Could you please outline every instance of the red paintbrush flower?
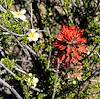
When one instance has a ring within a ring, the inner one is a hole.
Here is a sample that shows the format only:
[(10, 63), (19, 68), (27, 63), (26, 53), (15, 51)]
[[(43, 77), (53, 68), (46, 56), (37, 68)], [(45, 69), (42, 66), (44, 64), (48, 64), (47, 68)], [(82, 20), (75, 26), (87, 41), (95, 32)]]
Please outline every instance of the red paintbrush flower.
[(79, 28), (78, 26), (71, 26), (69, 27), (64, 25), (61, 30), (57, 35), (56, 37), (57, 39), (54, 44), (54, 47), (58, 48), (60, 53), (60, 51), (63, 52), (61, 55), (57, 55), (60, 57), (60, 63), (64, 63), (65, 65), (65, 67), (67, 67), (71, 65), (71, 64), (76, 65), (76, 64), (79, 65), (81, 64), (82, 66), (81, 62), (80, 62), (83, 57), (82, 58), (82, 54), (88, 53), (86, 52), (88, 51), (85, 45), (83, 45), (87, 43), (87, 38), (85, 38), (84, 34), (84, 30)]
[(60, 33), (57, 34), (57, 40), (61, 42), (66, 42), (68, 44), (82, 44), (83, 42), (83, 44), (87, 43), (87, 39), (85, 38), (83, 34), (84, 30), (79, 29), (79, 27), (75, 26), (67, 27), (69, 26), (63, 26), (63, 27)]

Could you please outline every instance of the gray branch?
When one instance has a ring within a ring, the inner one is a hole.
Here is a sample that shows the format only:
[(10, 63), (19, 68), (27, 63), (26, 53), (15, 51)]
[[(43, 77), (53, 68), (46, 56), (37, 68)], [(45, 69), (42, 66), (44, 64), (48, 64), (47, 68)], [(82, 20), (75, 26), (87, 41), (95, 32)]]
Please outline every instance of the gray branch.
[(0, 62), (0, 66), (2, 67), (9, 73), (14, 77), (16, 77), (16, 75), (3, 64)]
[(3, 8), (1, 4), (0, 6), (0, 11), (7, 12), (6, 9)]
[(25, 35), (20, 35), (11, 31), (10, 31), (6, 28), (4, 26), (0, 25), (1, 28), (6, 31), (10, 34), (14, 35), (15, 36), (23, 37)]
[(6, 82), (0, 78), (0, 85), (1, 83), (4, 87), (5, 86), (11, 90), (16, 97), (18, 99), (23, 99), (17, 92), (17, 91)]
[(55, 77), (54, 88), (52, 98), (53, 99), (55, 99), (56, 92), (56, 88), (57, 86), (56, 85), (58, 78), (59, 66), (60, 66), (59, 62), (59, 58), (58, 61), (58, 62), (55, 75), (56, 79)]

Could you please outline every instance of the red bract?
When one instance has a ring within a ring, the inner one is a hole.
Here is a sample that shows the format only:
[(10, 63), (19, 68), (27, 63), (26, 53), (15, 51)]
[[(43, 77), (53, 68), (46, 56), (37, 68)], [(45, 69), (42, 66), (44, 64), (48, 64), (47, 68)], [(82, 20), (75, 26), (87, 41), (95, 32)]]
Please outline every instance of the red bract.
[(63, 26), (63, 27), (60, 33), (57, 34), (57, 40), (62, 42), (66, 42), (68, 44), (73, 44), (71, 45), (76, 44), (81, 44), (84, 43), (82, 44), (87, 43), (87, 39), (85, 38), (83, 34), (84, 30), (79, 29), (79, 27), (75, 26), (67, 27), (69, 26)]
[(87, 50), (86, 46), (80, 45), (78, 51), (79, 49), (80, 53), (87, 53), (88, 52), (88, 48)]
[(58, 55), (60, 52), (60, 50), (62, 54), (57, 56), (59, 57), (60, 60), (60, 64), (61, 63), (65, 64), (65, 67), (67, 67), (71, 65), (75, 65), (82, 66), (82, 65), (81, 61), (83, 57), (82, 58), (82, 54), (86, 54), (87, 52), (88, 51), (86, 46), (85, 45), (87, 42), (87, 38), (85, 38), (84, 34), (84, 30), (79, 28), (78, 26), (71, 26), (69, 27), (64, 25), (61, 30), (57, 35), (56, 37), (57, 39), (54, 44), (54, 48), (55, 47), (59, 49)]

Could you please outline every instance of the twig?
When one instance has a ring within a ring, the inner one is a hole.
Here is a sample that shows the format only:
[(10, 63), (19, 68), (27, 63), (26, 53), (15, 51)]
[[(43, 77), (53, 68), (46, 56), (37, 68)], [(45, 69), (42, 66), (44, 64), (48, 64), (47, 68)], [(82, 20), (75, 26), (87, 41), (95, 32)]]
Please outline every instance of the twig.
[(30, 5), (31, 11), (31, 16), (30, 20), (31, 18), (31, 22), (32, 30), (34, 28), (33, 23), (33, 11), (32, 4), (32, 0), (31, 1)]
[(1, 71), (0, 70), (0, 75), (6, 74), (7, 71), (5, 69)]
[(31, 86), (31, 90), (32, 89), (35, 91), (39, 92), (43, 92), (43, 91), (37, 88), (35, 88)]
[(45, 30), (39, 30), (39, 32), (47, 32), (47, 30), (43, 29)]
[(92, 50), (91, 49), (91, 53), (90, 51), (89, 54), (85, 56), (86, 57), (81, 60), (82, 61), (90, 56), (98, 46), (100, 46), (99, 44), (96, 44)]
[(11, 31), (10, 31), (6, 28), (4, 26), (0, 25), (0, 27), (6, 31), (10, 34), (14, 35), (15, 36), (23, 37), (25, 35), (20, 35)]
[(0, 25), (0, 27), (10, 33), (14, 36), (15, 36), (16, 40), (15, 38), (16, 41), (20, 46), (23, 50), (25, 54), (29, 57), (30, 57), (30, 55), (28, 51), (27, 52), (27, 48), (26, 50), (23, 45), (20, 43), (16, 37), (17, 36), (23, 37), (25, 35), (20, 35), (11, 31), (10, 31), (6, 28)]
[(91, 82), (96, 82), (100, 83), (100, 79), (98, 80), (96, 80), (90, 79)]
[[(78, 95), (80, 95), (82, 92), (85, 91), (86, 88), (86, 89), (89, 83), (89, 81), (91, 81), (92, 78), (99, 74), (96, 74), (99, 71), (99, 73), (100, 73), (100, 68), (97, 68), (95, 71), (92, 71), (91, 76), (89, 76), (87, 79), (81, 83), (80, 88), (79, 88), (79, 94)], [(99, 75), (100, 75), (100, 74)]]
[(16, 75), (10, 70), (3, 64), (0, 62), (0, 66), (1, 66), (9, 73), (14, 77), (16, 77)]
[(6, 9), (3, 8), (1, 4), (0, 6), (0, 11), (2, 11), (6, 13), (7, 12)]
[(30, 55), (27, 49), (25, 49), (24, 45), (21, 44), (17, 38), (15, 39), (18, 44), (22, 49), (26, 55), (30, 58)]
[[(51, 38), (50, 39), (50, 50), (48, 60), (48, 64), (47, 68), (48, 70), (50, 66), (50, 62), (51, 52)], [(48, 27), (47, 29), (49, 36), (50, 37), (51, 37), (49, 29)]]
[[(67, 89), (69, 89), (71, 91), (65, 90), (65, 91), (63, 91), (63, 93), (61, 96), (65, 95), (66, 93), (69, 94), (70, 92), (74, 90), (77, 90), (77, 88), (78, 88), (78, 92), (77, 93), (79, 93), (77, 94), (77, 99), (80, 99), (80, 97), (79, 97), (83, 91), (85, 91), (85, 88), (86, 88), (85, 84), (87, 84), (88, 81), (90, 81), (93, 77), (100, 75), (100, 67), (99, 68), (96, 68), (96, 70), (95, 71), (93, 71), (93, 73), (91, 74), (92, 75), (87, 78), (87, 79), (84, 80), (78, 84), (79, 85), (79, 88), (77, 86), (73, 89), (73, 87), (70, 87), (70, 86)], [(97, 73), (97, 72), (99, 72)], [(94, 64), (95, 65), (95, 64)], [(79, 98), (78, 97), (79, 97)]]
[[(30, 57), (30, 55), (28, 51), (26, 50), (29, 50), (33, 55), (37, 56), (37, 54), (27, 45), (22, 45), (17, 39), (16, 37), (16, 42), (20, 45), (27, 56)], [(23, 35), (19, 35), (11, 31), (10, 31), (6, 28), (0, 25), (0, 27), (10, 33), (15, 36), (25, 36)]]
[(20, 72), (24, 74), (28, 74), (26, 72), (22, 70), (17, 67), (16, 66), (15, 70)]
[(63, 10), (66, 15), (68, 14), (68, 11), (64, 8), (64, 4), (63, 0), (60, 0), (61, 6)]
[(6, 9), (7, 9), (7, 2), (8, 1), (4, 0)]
[(16, 61), (20, 62), (24, 61), (25, 62), (31, 62), (28, 60), (24, 60), (26, 59), (22, 60), (24, 59), (16, 59)]
[(60, 2), (62, 5), (63, 7), (64, 5), (64, 0), (60, 0)]
[(31, 54), (32, 52), (33, 56), (37, 56), (36, 52), (34, 50), (33, 52), (33, 48), (32, 50), (28, 45), (24, 45), (25, 48), (30, 51)]
[[(0, 62), (0, 66), (2, 67), (14, 77), (16, 77), (16, 75), (3, 64)], [(26, 74), (26, 72), (18, 68), (19, 67), (18, 64), (16, 68), (15, 66), (15, 70), (16, 70), (22, 73)]]
[(16, 97), (18, 99), (22, 99), (22, 98), (14, 88), (13, 88), (6, 82), (0, 78), (0, 84), (2, 84), (11, 90)]
[(58, 78), (58, 74), (60, 63), (59, 65), (59, 60), (58, 58), (58, 63), (55, 75), (56, 79), (55, 77), (54, 88), (52, 98), (53, 99), (55, 99), (56, 91), (56, 85)]
[(99, 57), (100, 59), (100, 54), (97, 52), (96, 52)]

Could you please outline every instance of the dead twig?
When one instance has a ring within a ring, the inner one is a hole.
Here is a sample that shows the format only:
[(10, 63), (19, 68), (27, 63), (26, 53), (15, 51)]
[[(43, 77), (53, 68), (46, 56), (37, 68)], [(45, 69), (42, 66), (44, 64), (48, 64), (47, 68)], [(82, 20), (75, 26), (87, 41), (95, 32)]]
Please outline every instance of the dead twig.
[(22, 70), (17, 67), (16, 66), (15, 70), (20, 72), (24, 74), (28, 74), (26, 72)]
[(34, 55), (32, 56), (36, 56), (37, 58), (37, 56), (36, 52), (27, 45), (24, 45), (24, 47), (28, 50), (30, 50), (28, 51)]
[(49, 69), (50, 65), (51, 52), (51, 37), (49, 28), (47, 28), (48, 33), (50, 38), (50, 50), (48, 58), (48, 64), (47, 69)]
[(7, 12), (6, 9), (3, 8), (1, 4), (0, 6), (0, 11), (2, 11), (6, 13)]
[(32, 4), (32, 0), (31, 0), (30, 4), (31, 12), (31, 19), (30, 17), (32, 29), (34, 28), (33, 23), (33, 11)]
[(56, 85), (58, 78), (59, 66), (60, 66), (59, 62), (59, 58), (58, 60), (58, 64), (56, 70), (55, 76), (56, 78), (55, 77), (54, 88), (52, 98), (53, 99), (55, 99), (56, 91)]
[(79, 95), (83, 92), (84, 92), (87, 87), (88, 87), (89, 81), (91, 81), (92, 78), (98, 75), (100, 75), (100, 68), (95, 69), (97, 70), (92, 71), (91, 76), (90, 76), (84, 81), (80, 84), (79, 92), (78, 96)]
[(24, 34), (20, 35), (14, 32), (10, 31), (6, 28), (4, 26), (0, 25), (1, 28), (6, 31), (10, 34), (11, 34), (15, 36), (23, 37), (25, 35), (22, 35)]
[(31, 90), (32, 89), (35, 91), (39, 92), (43, 92), (44, 91), (37, 88), (35, 88), (31, 86)]
[(1, 83), (4, 87), (5, 86), (11, 90), (16, 97), (18, 99), (23, 99), (13, 87), (12, 87), (6, 82), (0, 78), (0, 85)]
[(14, 77), (16, 77), (16, 75), (10, 70), (3, 64), (0, 62), (0, 66), (1, 66), (9, 73)]
[(28, 51), (24, 46), (24, 45), (20, 43), (18, 39), (16, 37), (15, 41), (16, 39), (17, 44), (21, 47), (24, 52), (28, 57), (29, 59), (30, 57), (30, 55)]
[(4, 0), (5, 6), (7, 10), (7, 0)]

